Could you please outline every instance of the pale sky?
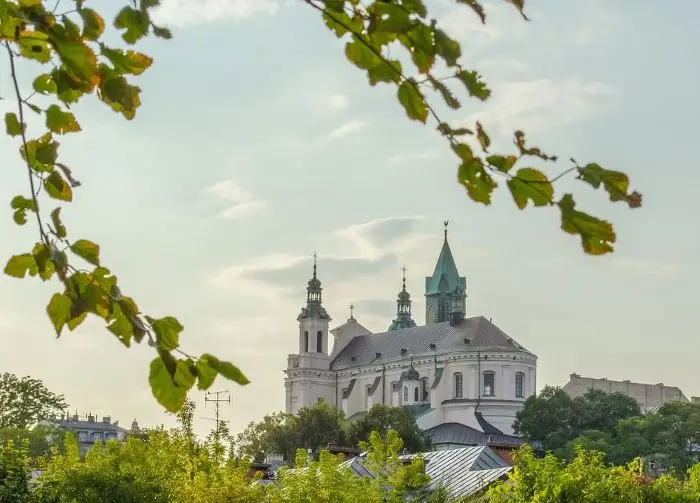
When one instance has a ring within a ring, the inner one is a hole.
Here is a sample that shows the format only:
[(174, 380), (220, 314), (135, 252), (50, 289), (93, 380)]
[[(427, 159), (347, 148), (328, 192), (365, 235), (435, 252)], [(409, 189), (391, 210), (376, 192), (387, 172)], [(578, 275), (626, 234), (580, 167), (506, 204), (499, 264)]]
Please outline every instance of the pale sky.
[[(295, 0), (163, 0), (158, 20), (174, 30), (173, 41), (149, 40), (138, 48), (156, 58), (153, 67), (140, 78), (143, 105), (133, 123), (125, 121), (92, 98), (74, 109), (85, 132), (62, 139), (61, 154), (83, 185), (62, 213), (70, 234), (100, 242), (103, 262), (119, 276), (124, 292), (134, 297), (147, 315), (176, 315), (185, 327), (181, 347), (190, 353), (211, 352), (240, 366), (253, 383), (244, 387), (218, 380), (213, 390), (230, 390), (233, 404), (222, 411), (234, 432), (267, 413), (284, 409), (283, 371), (288, 353), (297, 352), (297, 317), (316, 250), (325, 303), (335, 326), (345, 322), (352, 301), (359, 321), (373, 331), (384, 331), (394, 315), (402, 265), (406, 264), (417, 323), (424, 322), (423, 279), (431, 272), (442, 242), (442, 220), (450, 219), (450, 244), (461, 274), (467, 277), (468, 315), (484, 315), (539, 357), (537, 386), (565, 384), (570, 373), (679, 386), (687, 396), (698, 395), (700, 235), (695, 198), (700, 181), (696, 150), (700, 126), (700, 72), (697, 63), (699, 4), (696, 0), (675, 0), (672, 10), (650, 0), (529, 1), (530, 24), (502, 2), (487, 2), (490, 23), (483, 28), (469, 9), (451, 0), (431, 2), (445, 29), (462, 42), (465, 66), (480, 70), (493, 89), (493, 98), (486, 105), (470, 100), (454, 119), (480, 118), (500, 149), (510, 149), (509, 133), (521, 127), (532, 142), (564, 159), (548, 173), (564, 170), (570, 157), (630, 173), (634, 187), (644, 194), (644, 208), (633, 211), (574, 180), (561, 183), (584, 208), (615, 223), (619, 241), (613, 256), (586, 257), (576, 238), (559, 231), (558, 213), (550, 209), (518, 211), (503, 186), (489, 209), (471, 202), (455, 180), (456, 159), (434, 128), (409, 122), (388, 85), (370, 88), (363, 73), (344, 60), (343, 45), (325, 27), (317, 13)], [(109, 414), (127, 427), (135, 417), (145, 426), (172, 422), (152, 397), (147, 381), (148, 363), (155, 354), (147, 345), (126, 350), (96, 319), (56, 340), (44, 308), (59, 284), (0, 277), (0, 370), (41, 378), (81, 413)], [(26, 191), (26, 175), (13, 142), (2, 134), (0, 201)], [(37, 236), (34, 226), (15, 227), (8, 204), (0, 221), (0, 258), (30, 250)], [(121, 3), (103, 0), (92, 3), (111, 15)], [(200, 417), (213, 417), (213, 410), (204, 410), (203, 395), (195, 392)], [(9, 81), (3, 65), (0, 96), (9, 97)], [(3, 100), (3, 115), (13, 102)], [(202, 419), (200, 432), (212, 425)]]

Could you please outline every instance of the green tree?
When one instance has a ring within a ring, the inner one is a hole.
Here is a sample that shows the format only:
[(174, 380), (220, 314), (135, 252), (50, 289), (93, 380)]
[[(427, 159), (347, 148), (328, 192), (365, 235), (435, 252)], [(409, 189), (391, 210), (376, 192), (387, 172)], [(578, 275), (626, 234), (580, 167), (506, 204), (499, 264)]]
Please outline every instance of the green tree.
[(51, 451), (52, 447), (56, 446), (62, 449), (65, 432), (56, 427), (39, 425), (30, 429), (10, 427), (4, 428), (0, 428), (0, 445), (12, 440), (15, 445), (27, 444), (27, 455), (33, 462), (40, 457), (49, 455)]
[(0, 441), (0, 503), (30, 503), (30, 498), (29, 478), (27, 448), (26, 443), (17, 445), (11, 440), (7, 441)]
[(64, 397), (49, 391), (41, 380), (28, 377), (18, 378), (15, 374), (5, 373), (0, 376), (0, 428), (6, 427), (27, 428), (42, 420), (63, 412), (67, 407)]
[(378, 432), (384, 439), (390, 429), (395, 431), (402, 440), (405, 448), (411, 452), (420, 452), (428, 450), (430, 446), (430, 442), (424, 431), (417, 426), (415, 419), (406, 407), (390, 407), (382, 405), (374, 405), (365, 416), (352, 423), (349, 434), (349, 442), (356, 447), (362, 441), (368, 441), (372, 432)]
[[(191, 388), (209, 389), (218, 374), (242, 385), (249, 381), (238, 368), (207, 353), (195, 357), (184, 352), (179, 341), (183, 326), (172, 316), (155, 317), (145, 314), (134, 299), (123, 292), (117, 277), (103, 261), (100, 245), (82, 236), (74, 236), (61, 218), (61, 205), (71, 202), (80, 183), (64, 157), (59, 155), (60, 137), (82, 131), (73, 106), (92, 93), (109, 108), (132, 121), (141, 103), (140, 88), (130, 82), (151, 67), (153, 59), (130, 48), (148, 36), (171, 39), (171, 31), (152, 22), (151, 13), (161, 0), (134, 0), (118, 12), (112, 24), (127, 48), (108, 45), (103, 16), (80, 0), (60, 11), (61, 2), (43, 0), (0, 0), (0, 39), (5, 47), (10, 74), (12, 110), (5, 112), (6, 133), (16, 141), (29, 184), (9, 202), (17, 225), (33, 220), (37, 228), (37, 241), (9, 259), (3, 271), (14, 278), (37, 277), (44, 281), (58, 279), (59, 289), (49, 301), (46, 310), (57, 336), (82, 324), (89, 314), (101, 319), (110, 333), (127, 348), (146, 339), (157, 353), (150, 365), (149, 382), (156, 400), (171, 412), (182, 407)], [(579, 210), (572, 193), (555, 194), (555, 182), (574, 172), (580, 181), (594, 189), (604, 188), (612, 202), (622, 202), (633, 208), (641, 205), (641, 194), (631, 190), (628, 176), (593, 162), (573, 165), (549, 176), (538, 164), (556, 163), (559, 158), (527, 143), (524, 131), (515, 131), (513, 152), (492, 152), (490, 137), (481, 122), (469, 127), (451, 125), (437, 113), (437, 106), (427, 98), (435, 96), (452, 110), (461, 108), (460, 94), (483, 101), (492, 93), (478, 73), (463, 64), (460, 45), (438, 26), (422, 0), (304, 0), (304, 5), (318, 13), (329, 30), (345, 42), (344, 53), (349, 61), (367, 74), (370, 85), (385, 84), (395, 87), (397, 100), (411, 121), (432, 122), (455, 155), (457, 180), (473, 201), (488, 206), (501, 178), (518, 208), (547, 207), (558, 211), (563, 232), (578, 236), (585, 253), (596, 255), (612, 252), (616, 237), (612, 224)], [(455, 0), (471, 10), (485, 23), (487, 14), (480, 0)], [(21, 93), (30, 83), (18, 81), (20, 64), (32, 75), (32, 93)], [(525, 17), (523, 0), (507, 0)], [(398, 60), (401, 47), (404, 58)]]
[(252, 422), (241, 432), (236, 437), (234, 443), (235, 456), (255, 462), (262, 462), (266, 454), (282, 454), (289, 462), (298, 447), (296, 430), (298, 422), (296, 416), (279, 412), (267, 415), (259, 422)]

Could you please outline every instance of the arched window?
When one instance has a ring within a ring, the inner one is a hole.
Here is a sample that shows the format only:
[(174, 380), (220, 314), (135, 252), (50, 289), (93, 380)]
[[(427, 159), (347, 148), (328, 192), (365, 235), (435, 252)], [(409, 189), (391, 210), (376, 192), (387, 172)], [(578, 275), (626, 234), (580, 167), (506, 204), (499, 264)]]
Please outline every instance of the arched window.
[(323, 350), (323, 332), (318, 330), (317, 335), (317, 352), (322, 354)]
[(523, 398), (524, 396), (523, 385), (524, 373), (522, 372), (516, 372), (515, 377), (515, 397), (518, 398)]
[(408, 390), (407, 386), (404, 386), (403, 391), (403, 401), (406, 402), (408, 401)]
[(304, 352), (308, 352), (309, 350), (309, 333), (310, 332), (306, 331), (304, 333)]
[(462, 373), (455, 373), (454, 376), (454, 397), (457, 398), (463, 398), (463, 378)]
[(483, 374), (483, 396), (495, 396), (495, 373), (491, 371), (484, 371)]
[(394, 395), (397, 390), (397, 383), (398, 382), (394, 381), (390, 383), (390, 405), (397, 405), (399, 404), (395, 403), (396, 400)]
[(422, 401), (427, 401), (429, 400), (428, 379), (427, 377), (421, 379), (421, 385)]
[(419, 391), (418, 387), (415, 387), (414, 390), (414, 401), (417, 402), (419, 401)]

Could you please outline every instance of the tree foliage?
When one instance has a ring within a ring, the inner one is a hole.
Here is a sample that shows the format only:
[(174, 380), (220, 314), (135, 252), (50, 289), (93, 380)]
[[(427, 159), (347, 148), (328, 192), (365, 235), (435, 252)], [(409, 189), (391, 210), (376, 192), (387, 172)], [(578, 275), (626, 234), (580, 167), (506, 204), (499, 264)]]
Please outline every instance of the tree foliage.
[(0, 440), (0, 503), (29, 503), (30, 499), (29, 474), (29, 461), (26, 443), (16, 444), (12, 440), (4, 441)]
[(25, 429), (39, 421), (61, 413), (67, 408), (67, 404), (63, 396), (49, 391), (41, 380), (32, 378), (28, 376), (20, 378), (10, 373), (5, 373), (0, 376), (0, 428), (12, 427)]
[[(57, 336), (82, 324), (89, 314), (102, 320), (110, 333), (125, 347), (147, 340), (157, 353), (150, 365), (149, 381), (154, 396), (169, 412), (181, 409), (192, 386), (208, 390), (218, 374), (241, 385), (249, 382), (239, 368), (208, 353), (195, 357), (184, 352), (179, 341), (183, 326), (172, 316), (155, 317), (145, 314), (133, 298), (124, 293), (116, 275), (103, 262), (101, 245), (80, 235), (74, 236), (62, 219), (61, 208), (72, 201), (80, 183), (59, 150), (64, 137), (83, 131), (73, 106), (91, 94), (127, 120), (133, 120), (141, 103), (141, 88), (132, 82), (154, 64), (151, 57), (131, 48), (148, 36), (171, 39), (171, 31), (152, 22), (151, 13), (161, 0), (134, 0), (120, 10), (111, 24), (121, 36), (122, 48), (106, 43), (106, 20), (83, 0), (74, 0), (60, 12), (61, 1), (35, 0), (0, 0), (0, 39), (6, 51), (13, 95), (5, 115), (6, 133), (17, 141), (21, 163), (27, 174), (28, 187), (10, 201), (13, 219), (20, 226), (33, 219), (37, 228), (37, 242), (9, 258), (3, 271), (14, 278), (39, 277), (42, 281), (57, 280), (60, 288), (50, 299), (45, 309)], [(579, 237), (585, 253), (596, 255), (612, 252), (616, 237), (612, 224), (579, 210), (572, 193), (555, 195), (554, 183), (567, 173), (576, 173), (578, 179), (594, 189), (603, 188), (612, 202), (620, 201), (633, 208), (641, 205), (641, 194), (631, 190), (628, 176), (595, 163), (574, 164), (563, 172), (549, 177), (536, 163), (556, 163), (557, 157), (527, 143), (524, 131), (513, 133), (514, 152), (493, 152), (489, 134), (480, 122), (466, 126), (445, 122), (427, 97), (432, 94), (453, 110), (461, 108), (460, 94), (482, 101), (489, 99), (491, 92), (477, 71), (462, 64), (460, 45), (432, 20), (423, 0), (303, 0), (308, 7), (318, 12), (328, 29), (345, 42), (346, 59), (366, 73), (371, 86), (381, 83), (395, 86), (397, 100), (410, 120), (425, 123), (431, 120), (456, 156), (456, 178), (473, 201), (488, 205), (500, 178), (521, 210), (528, 206), (555, 208), (560, 214), (561, 230)], [(455, 0), (471, 10), (485, 23), (487, 14), (479, 0)], [(19, 81), (17, 68), (21, 64), (33, 71), (30, 95), (21, 93), (30, 83)], [(525, 0), (507, 0), (524, 16)], [(441, 67), (450, 71), (440, 76)], [(397, 57), (399, 47), (406, 51)], [(449, 86), (454, 81), (461, 89)]]
[(671, 476), (663, 476), (652, 481), (643, 475), (640, 463), (636, 461), (624, 466), (611, 467), (606, 464), (602, 453), (590, 452), (578, 449), (570, 464), (550, 453), (542, 459), (536, 458), (530, 448), (524, 447), (517, 453), (515, 466), (507, 481), (496, 484), (488, 490), (488, 501), (494, 503), (558, 503), (565, 502), (588, 503), (610, 502), (623, 503), (658, 503), (667, 502), (688, 503), (700, 501), (700, 463), (688, 472), (688, 480), (682, 482)]
[(390, 429), (396, 432), (403, 442), (403, 446), (410, 452), (422, 452), (428, 450), (430, 446), (430, 442), (424, 431), (418, 427), (415, 420), (406, 407), (391, 407), (383, 405), (374, 405), (366, 415), (351, 424), (349, 434), (350, 444), (357, 445), (363, 441), (369, 441), (371, 432), (378, 432), (384, 439)]
[(0, 428), (0, 445), (11, 441), (16, 445), (26, 445), (26, 454), (34, 465), (37, 459), (43, 457), (47, 456), (51, 453), (52, 447), (62, 448), (65, 432), (53, 426), (38, 425), (30, 429), (11, 427)]

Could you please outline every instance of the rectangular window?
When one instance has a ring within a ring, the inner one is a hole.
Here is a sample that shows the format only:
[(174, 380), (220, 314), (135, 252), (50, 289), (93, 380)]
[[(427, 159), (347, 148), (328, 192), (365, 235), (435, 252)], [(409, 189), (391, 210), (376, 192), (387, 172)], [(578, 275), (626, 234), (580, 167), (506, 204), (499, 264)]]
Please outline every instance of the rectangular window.
[(524, 397), (523, 388), (523, 382), (524, 374), (521, 372), (517, 372), (515, 376), (515, 394), (516, 398), (522, 398)]
[(366, 386), (366, 399), (365, 408), (368, 409), (370, 408), (371, 400), (371, 390), (372, 386), (371, 385), (367, 385), (369, 386)]
[(454, 394), (455, 398), (463, 398), (463, 381), (462, 374), (457, 372), (454, 376), (455, 386)]
[(425, 401), (429, 401), (428, 377), (421, 379), (421, 393), (422, 397), (421, 400), (425, 402)]
[(487, 371), (483, 373), (483, 396), (494, 396), (495, 392), (495, 373)]

